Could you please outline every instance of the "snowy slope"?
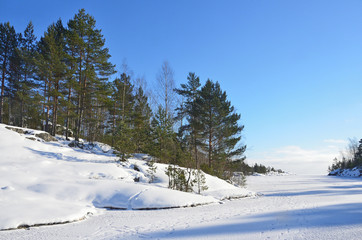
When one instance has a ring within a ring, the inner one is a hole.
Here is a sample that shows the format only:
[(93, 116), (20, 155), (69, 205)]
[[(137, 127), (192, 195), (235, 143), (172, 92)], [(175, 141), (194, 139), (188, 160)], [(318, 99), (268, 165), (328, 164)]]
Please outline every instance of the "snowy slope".
[[(67, 141), (58, 137), (58, 141), (45, 142), (39, 138), (34, 136), (38, 131), (27, 129), (26, 133), (22, 134), (6, 129), (6, 125), (0, 124), (0, 229), (8, 229), (43, 224), (70, 222), (86, 218), (92, 215), (105, 212), (99, 208), (135, 209), (146, 209), (184, 207), (216, 203), (225, 198), (253, 196), (254, 193), (245, 189), (238, 188), (212, 176), (206, 175), (206, 184), (209, 189), (200, 195), (171, 190), (167, 188), (168, 180), (164, 172), (166, 166), (162, 164), (156, 164), (157, 168), (155, 183), (150, 184), (147, 172), (148, 166), (141, 156), (121, 164), (116, 162), (117, 158), (106, 145), (98, 144), (91, 149), (86, 150), (69, 147)], [(139, 182), (134, 182), (135, 178), (139, 178)]]

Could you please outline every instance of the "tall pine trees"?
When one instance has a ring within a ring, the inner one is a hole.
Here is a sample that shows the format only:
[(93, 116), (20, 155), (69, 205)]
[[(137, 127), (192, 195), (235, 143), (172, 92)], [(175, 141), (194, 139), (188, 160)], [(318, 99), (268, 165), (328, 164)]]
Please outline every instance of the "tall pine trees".
[(228, 163), (233, 160), (233, 157), (242, 155), (247, 147), (237, 145), (241, 138), (241, 131), (243, 130), (244, 126), (238, 124), (238, 120), (241, 118), (240, 114), (235, 113), (234, 108), (231, 104), (231, 102), (227, 100), (226, 92), (221, 90), (219, 82), (215, 83), (208, 79), (207, 81), (200, 91), (200, 96), (196, 101), (199, 114), (199, 123), (202, 129), (201, 133), (203, 140), (204, 148), (207, 152), (208, 167), (215, 175), (222, 176)]
[[(26, 126), (40, 129), (41, 127), (53, 135), (57, 134), (57, 125), (65, 126), (66, 138), (74, 129), (76, 141), (81, 137), (91, 141), (103, 140), (115, 147), (119, 152), (123, 161), (131, 152), (151, 153), (162, 162), (172, 164), (170, 176), (178, 171), (174, 165), (178, 164), (187, 168), (185, 182), (187, 186), (191, 186), (192, 167), (198, 169), (196, 178), (201, 179), (200, 169), (222, 176), (229, 170), (229, 163), (237, 159), (242, 161), (245, 148), (240, 142), (243, 126), (238, 123), (240, 118), (227, 98), (226, 92), (221, 90), (220, 83), (209, 80), (202, 86), (199, 77), (194, 73), (189, 73), (186, 84), (181, 84), (179, 89), (174, 89), (173, 71), (168, 62), (164, 62), (157, 77), (158, 108), (149, 105), (147, 95), (141, 85), (134, 87), (130, 75), (123, 73), (111, 83), (108, 78), (115, 73), (115, 66), (109, 61), (110, 57), (109, 51), (105, 46), (105, 41), (100, 29), (96, 29), (96, 20), (82, 9), (65, 26), (59, 21), (50, 25), (37, 44), (34, 34), (33, 24), (29, 23), (23, 34), (17, 34), (9, 23), (0, 24), (0, 121), (19, 126)], [(176, 100), (175, 92), (179, 95), (182, 102), (175, 110)], [(151, 107), (156, 108), (154, 116)], [(176, 120), (180, 120), (180, 125), (176, 124)]]
[(234, 108), (227, 99), (226, 91), (222, 91), (218, 82), (215, 83), (208, 79), (204, 86), (199, 90), (200, 84), (199, 78), (193, 73), (189, 73), (187, 84), (181, 84), (181, 88), (175, 90), (179, 95), (183, 96), (185, 100), (182, 106), (178, 108), (178, 114), (179, 118), (186, 117), (186, 123), (181, 126), (180, 130), (188, 148), (191, 152), (196, 164), (197, 169), (199, 166), (200, 158), (203, 158), (203, 169), (210, 173), (222, 176), (235, 157), (239, 156), (238, 161), (244, 152), (246, 147), (238, 144), (241, 139), (241, 132), (244, 127), (237, 122), (240, 120), (240, 114), (235, 113)]
[(4, 105), (5, 85), (9, 78), (10, 64), (11, 58), (14, 57), (16, 46), (17, 48), (17, 38), (15, 30), (13, 26), (11, 26), (9, 22), (5, 23), (0, 23), (0, 61), (1, 81), (0, 104), (0, 123), (3, 123), (4, 107)]
[[(197, 101), (195, 101), (199, 98), (200, 92), (200, 86), (201, 86), (199, 77), (194, 73), (190, 72), (187, 78), (187, 84), (181, 84), (181, 89), (175, 89), (176, 93), (182, 96), (184, 100), (181, 106), (177, 108), (177, 115), (178, 119), (181, 119), (180, 133), (181, 137), (186, 144), (188, 149), (195, 160), (195, 167), (199, 170), (200, 166), (198, 159), (198, 148), (200, 145), (200, 125), (198, 120), (198, 116)], [(186, 122), (182, 121), (186, 117)]]
[[(60, 20), (55, 24), (50, 25), (39, 43), (39, 54), (37, 60), (38, 71), (39, 79), (42, 79), (42, 83), (44, 96), (43, 100), (44, 108), (45, 127), (52, 135), (56, 135), (56, 128), (58, 121), (58, 111), (61, 99), (63, 97), (62, 92), (62, 85), (64, 85), (66, 74), (66, 65), (65, 42), (65, 30)], [(48, 128), (50, 109), (52, 114), (52, 121), (51, 128)]]
[[(104, 85), (106, 84), (107, 77), (114, 73), (115, 73), (114, 66), (109, 61), (110, 56), (108, 48), (104, 48), (105, 42), (100, 30), (95, 27), (95, 19), (88, 14), (86, 14), (84, 9), (81, 9), (68, 24), (67, 44), (74, 64), (75, 78), (77, 82), (75, 86), (76, 102), (76, 113), (77, 117), (76, 124), (76, 129), (75, 136), (78, 141), (83, 129), (83, 132), (87, 137), (92, 136), (92, 130), (94, 130), (94, 116), (92, 112), (106, 105), (101, 97), (104, 96), (98, 89), (106, 89)], [(88, 118), (83, 118), (86, 112)]]

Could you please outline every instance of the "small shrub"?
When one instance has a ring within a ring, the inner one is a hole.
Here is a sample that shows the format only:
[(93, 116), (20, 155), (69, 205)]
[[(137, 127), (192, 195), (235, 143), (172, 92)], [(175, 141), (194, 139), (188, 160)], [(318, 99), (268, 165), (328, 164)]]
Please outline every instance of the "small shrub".
[(147, 161), (147, 165), (150, 167), (146, 170), (149, 178), (150, 179), (149, 182), (150, 183), (154, 182), (156, 179), (155, 172), (156, 174), (157, 165), (156, 167), (153, 160), (152, 160), (148, 162)]

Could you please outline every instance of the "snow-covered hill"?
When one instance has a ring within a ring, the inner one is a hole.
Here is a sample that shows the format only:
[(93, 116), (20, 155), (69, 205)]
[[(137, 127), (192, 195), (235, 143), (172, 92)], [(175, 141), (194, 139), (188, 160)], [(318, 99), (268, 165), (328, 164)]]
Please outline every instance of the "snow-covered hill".
[(243, 188), (239, 188), (210, 175), (206, 175), (206, 183), (208, 190), (200, 194), (176, 191), (167, 188), (168, 178), (164, 171), (167, 166), (163, 164), (156, 164), (156, 181), (149, 183), (150, 177), (147, 171), (149, 167), (146, 160), (143, 160), (144, 155), (139, 154), (123, 163), (117, 162), (117, 158), (112, 152), (109, 146), (98, 143), (91, 147), (87, 146), (83, 149), (68, 147), (69, 142), (58, 135), (57, 141), (44, 142), (44, 132), (28, 129), (21, 129), (17, 132), (7, 129), (5, 124), (0, 124), (0, 229), (11, 229), (36, 225), (71, 222), (84, 219), (94, 214), (101, 214), (105, 208), (113, 208), (130, 210), (184, 207), (216, 203), (228, 198), (254, 196), (254, 193)]

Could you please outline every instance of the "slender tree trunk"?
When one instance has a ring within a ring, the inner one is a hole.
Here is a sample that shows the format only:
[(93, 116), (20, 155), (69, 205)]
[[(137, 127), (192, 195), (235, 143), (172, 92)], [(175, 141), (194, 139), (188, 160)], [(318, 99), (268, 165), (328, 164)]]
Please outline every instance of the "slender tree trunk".
[(46, 131), (46, 124), (47, 120), (46, 115), (46, 107), (47, 109), (46, 102), (47, 86), (47, 80), (45, 80), (44, 83), (44, 97), (43, 110), (44, 120), (43, 127), (43, 131)]
[[(21, 102), (21, 127), (24, 127), (24, 98), (26, 94), (27, 93), (23, 90), (22, 96), (20, 100)], [(27, 81), (27, 72), (25, 72), (24, 77), (24, 85), (26, 85)], [(25, 68), (26, 70), (28, 67), (26, 63)], [(23, 87), (24, 89), (24, 86)], [(26, 89), (26, 86), (25, 87)]]
[(125, 95), (126, 85), (126, 81), (125, 79), (123, 86), (124, 84), (123, 89), (122, 104), (122, 121), (126, 120), (124, 119), (125, 117)]
[(22, 99), (20, 100), (21, 104), (20, 118), (21, 122), (21, 127), (24, 127), (24, 113), (23, 115), (24, 111), (24, 102)]
[(3, 123), (3, 113), (4, 97), (4, 92), (5, 82), (6, 62), (6, 56), (3, 62), (2, 71), (2, 77), (1, 81), (2, 85), (1, 86), (0, 103), (0, 123)]
[(50, 97), (48, 95), (46, 110), (47, 108), (46, 117), (46, 132), (49, 132), (49, 120), (50, 112), (49, 114), (50, 110), (50, 106), (49, 105), (50, 101)]
[(58, 98), (57, 95), (54, 99), (53, 115), (52, 129), (51, 134), (53, 136), (55, 136), (56, 132), (57, 119), (58, 105)]
[[(209, 144), (208, 142), (209, 148), (208, 154), (209, 160), (209, 166), (211, 169), (212, 161), (212, 142), (213, 132), (213, 128), (212, 124), (210, 124), (209, 135)], [(209, 117), (210, 123), (212, 123), (213, 117), (211, 108), (210, 106)]]
[(70, 113), (70, 109), (69, 111), (71, 100), (71, 86), (69, 86), (68, 97), (68, 101), (66, 113), (66, 140), (69, 140), (69, 129)]
[(212, 130), (209, 134), (209, 148), (208, 155), (209, 157), (208, 156), (209, 160), (209, 167), (211, 167), (212, 157)]
[(82, 65), (81, 67), (82, 61), (82, 57), (80, 58), (79, 69), (79, 92), (78, 96), (77, 113), (77, 123), (76, 130), (75, 139), (78, 143), (80, 134), (80, 129), (81, 123), (82, 113), (81, 109), (82, 105), (81, 103), (83, 94), (82, 81)]
[(12, 115), (11, 111), (12, 105), (12, 101), (10, 95), (8, 98), (9, 107), (8, 105), (8, 111), (9, 117), (8, 124), (11, 125), (13, 125), (11, 123)]
[(116, 101), (114, 101), (114, 105), (113, 118), (112, 134), (112, 148), (114, 145), (114, 137), (115, 133), (116, 121), (116, 116), (115, 118), (116, 112)]

